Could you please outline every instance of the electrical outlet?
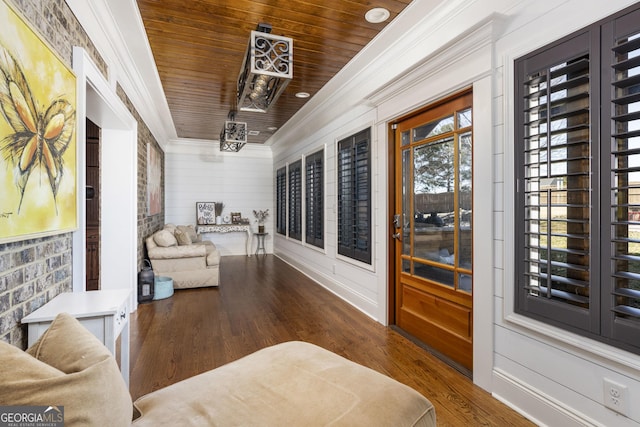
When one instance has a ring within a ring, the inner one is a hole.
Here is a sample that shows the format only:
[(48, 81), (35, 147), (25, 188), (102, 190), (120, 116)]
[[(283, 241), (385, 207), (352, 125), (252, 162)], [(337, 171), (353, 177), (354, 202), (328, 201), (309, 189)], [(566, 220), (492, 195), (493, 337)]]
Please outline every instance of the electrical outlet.
[(628, 409), (629, 399), (627, 386), (615, 382), (604, 377), (604, 402), (605, 406), (623, 415), (628, 416)]

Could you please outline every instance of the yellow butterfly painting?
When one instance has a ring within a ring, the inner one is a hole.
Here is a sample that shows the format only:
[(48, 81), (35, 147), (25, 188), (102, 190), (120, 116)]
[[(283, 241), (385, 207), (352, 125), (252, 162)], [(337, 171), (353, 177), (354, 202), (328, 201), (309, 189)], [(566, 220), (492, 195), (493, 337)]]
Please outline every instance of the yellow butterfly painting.
[[(46, 171), (46, 177), (39, 176), (38, 179), (46, 179), (53, 195), (55, 201), (64, 172), (63, 155), (70, 145), (75, 127), (75, 110), (72, 104), (64, 98), (58, 98), (51, 101), (46, 109), (40, 110), (33, 96), (24, 73), (16, 60), (6, 48), (0, 45), (0, 104), (2, 116), (14, 131), (0, 141), (0, 150), (9, 164), (13, 166), (14, 181), (21, 194), (16, 212), (20, 213), (28, 181), (36, 169), (42, 174)], [(58, 213), (57, 204), (54, 203), (56, 215)]]

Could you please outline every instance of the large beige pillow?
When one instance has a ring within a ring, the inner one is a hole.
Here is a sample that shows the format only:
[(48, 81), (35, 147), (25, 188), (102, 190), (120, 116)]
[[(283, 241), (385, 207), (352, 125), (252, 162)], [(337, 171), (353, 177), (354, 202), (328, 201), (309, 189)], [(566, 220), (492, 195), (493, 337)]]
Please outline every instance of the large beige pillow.
[(179, 230), (188, 234), (190, 238), (192, 243), (195, 242), (199, 242), (201, 241), (201, 237), (197, 232), (194, 225), (190, 224), (191, 225), (183, 225), (177, 226), (177, 230)]
[(193, 244), (190, 236), (188, 232), (181, 230), (179, 227), (175, 230), (174, 235), (177, 241), (180, 246)]
[(123, 426), (132, 424), (133, 408), (130, 394), (115, 360), (107, 348), (73, 317), (64, 313), (57, 316), (50, 327), (36, 343), (25, 352), (4, 342), (0, 342), (0, 405), (12, 405), (63, 406), (65, 426)]
[(165, 229), (157, 231), (153, 236), (153, 240), (158, 246), (165, 247), (176, 246), (178, 243), (173, 233)]

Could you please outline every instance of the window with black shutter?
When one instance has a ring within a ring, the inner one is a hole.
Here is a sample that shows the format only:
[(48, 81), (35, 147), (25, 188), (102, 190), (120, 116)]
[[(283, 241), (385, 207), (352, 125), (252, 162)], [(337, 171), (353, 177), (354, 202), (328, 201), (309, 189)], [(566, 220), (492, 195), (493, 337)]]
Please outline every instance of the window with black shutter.
[(306, 157), (305, 162), (305, 239), (306, 243), (320, 248), (324, 248), (324, 167), (324, 149), (317, 152)]
[(338, 253), (345, 256), (370, 264), (372, 255), (371, 228), (371, 161), (370, 144), (371, 132), (369, 128), (338, 142), (337, 170), (338, 178)]
[(288, 221), (288, 233), (289, 237), (298, 240), (302, 240), (302, 164), (301, 159), (289, 165), (288, 177), (289, 175), (289, 198)]
[(640, 353), (640, 10), (635, 7), (615, 15), (515, 61), (516, 197), (515, 261), (516, 265), (516, 312), (526, 315), (636, 353)]
[(286, 221), (287, 217), (286, 202), (286, 180), (287, 176), (286, 171), (286, 167), (282, 167), (276, 171), (276, 232), (279, 234), (286, 235)]

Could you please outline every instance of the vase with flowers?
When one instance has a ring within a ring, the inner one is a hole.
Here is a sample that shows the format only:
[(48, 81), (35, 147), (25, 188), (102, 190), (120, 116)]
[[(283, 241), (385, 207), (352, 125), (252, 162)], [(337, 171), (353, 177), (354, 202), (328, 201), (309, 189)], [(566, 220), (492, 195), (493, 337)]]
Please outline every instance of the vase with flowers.
[(220, 225), (221, 223), (222, 225), (222, 212), (224, 208), (224, 203), (220, 202), (215, 202), (214, 207), (215, 214), (216, 218), (216, 224)]
[(268, 209), (264, 210), (253, 210), (253, 213), (255, 217), (258, 224), (258, 233), (264, 233), (265, 231), (264, 223), (267, 217), (268, 217), (269, 211)]

